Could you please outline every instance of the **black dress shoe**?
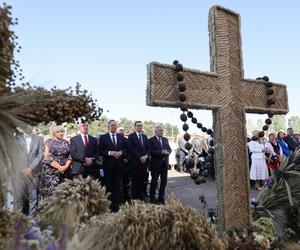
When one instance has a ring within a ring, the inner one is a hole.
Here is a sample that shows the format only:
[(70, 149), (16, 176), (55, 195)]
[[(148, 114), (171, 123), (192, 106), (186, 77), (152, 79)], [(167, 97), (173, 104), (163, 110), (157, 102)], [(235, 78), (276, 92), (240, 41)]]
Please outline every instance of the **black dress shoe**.
[(163, 204), (165, 204), (165, 202), (164, 198), (159, 198), (158, 201), (158, 203)]
[(150, 202), (154, 204), (158, 204), (158, 200), (156, 198), (152, 198), (151, 197)]

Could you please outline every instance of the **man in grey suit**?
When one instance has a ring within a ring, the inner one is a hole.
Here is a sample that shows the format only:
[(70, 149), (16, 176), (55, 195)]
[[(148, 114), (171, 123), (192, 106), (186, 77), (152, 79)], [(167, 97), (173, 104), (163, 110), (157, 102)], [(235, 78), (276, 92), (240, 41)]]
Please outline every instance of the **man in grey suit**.
[[(43, 159), (44, 155), (44, 141), (42, 137), (31, 133), (33, 129), (31, 126), (27, 126), (24, 128), (24, 132), (17, 136), (19, 142), (22, 149), (23, 156), (25, 165), (21, 172), (24, 182), (23, 190), (16, 190), (15, 195), (14, 210), (19, 213), (24, 212), (30, 216), (32, 216), (37, 209), (38, 201), (38, 193), (39, 179), (41, 172), (41, 163)], [(25, 201), (27, 197), (29, 203), (29, 207), (27, 210)]]

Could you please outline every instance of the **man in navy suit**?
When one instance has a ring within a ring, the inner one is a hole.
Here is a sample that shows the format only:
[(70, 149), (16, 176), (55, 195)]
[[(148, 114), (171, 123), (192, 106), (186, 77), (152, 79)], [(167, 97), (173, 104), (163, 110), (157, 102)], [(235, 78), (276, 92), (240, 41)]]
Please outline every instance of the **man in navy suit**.
[[(167, 138), (163, 137), (163, 128), (160, 124), (155, 127), (155, 135), (149, 139), (149, 146), (151, 158), (150, 159), (151, 182), (150, 189), (150, 200), (153, 204), (158, 202), (163, 204), (165, 203), (164, 198), (165, 193), (165, 189), (167, 182), (167, 177), (169, 161), (169, 155), (172, 151), (169, 145)], [(160, 184), (158, 201), (156, 197), (156, 192), (158, 180), (160, 176)]]
[(125, 139), (123, 135), (117, 133), (117, 122), (114, 120), (110, 120), (108, 124), (108, 130), (109, 132), (100, 136), (99, 141), (100, 155), (103, 156), (103, 164), (102, 164), (104, 172), (106, 187), (106, 191), (110, 194), (109, 198), (111, 201), (111, 208), (110, 206), (112, 212), (117, 212), (121, 201), (121, 177), (124, 166), (124, 161), (123, 157), (126, 153), (126, 148), (127, 148)]
[(130, 134), (128, 137), (128, 145), (130, 153), (130, 159), (129, 161), (131, 169), (132, 177), (132, 198), (137, 199), (144, 200), (144, 194), (145, 196), (144, 187), (144, 181), (146, 177), (147, 171), (148, 160), (150, 156), (150, 153), (147, 136), (142, 133), (143, 129), (143, 123), (140, 121), (136, 121), (134, 125), (135, 127), (135, 132)]
[(98, 166), (96, 162), (99, 156), (98, 143), (96, 138), (88, 134), (89, 130), (89, 124), (85, 121), (80, 123), (79, 128), (80, 133), (76, 136), (71, 138), (70, 143), (70, 154), (73, 161), (71, 169), (72, 178), (76, 178), (80, 175), (83, 177), (91, 176), (92, 177), (97, 178)]

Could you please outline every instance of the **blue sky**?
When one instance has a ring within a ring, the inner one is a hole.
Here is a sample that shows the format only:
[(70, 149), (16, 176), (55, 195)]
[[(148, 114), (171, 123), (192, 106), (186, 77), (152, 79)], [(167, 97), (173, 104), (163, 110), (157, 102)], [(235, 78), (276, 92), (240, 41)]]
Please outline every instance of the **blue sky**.
[[(240, 13), (245, 77), (252, 78), (259, 76), (268, 75), (272, 81), (286, 84), (288, 88), (290, 112), (288, 116), (299, 115), (300, 100), (298, 83), (299, 79), (300, 51), (299, 46), (300, 28), (299, 1), (191, 1), (166, 0), (138, 1), (104, 1), (88, 0), (84, 1), (50, 0), (46, 1), (30, 0), (8, 0), (5, 2), (13, 6), (13, 16), (19, 18), (19, 25), (14, 28), (19, 38), (19, 42), (23, 47), (21, 53), (17, 56), (21, 63), (26, 79), (36, 85), (66, 87), (79, 82), (97, 98), (101, 107), (110, 112), (103, 113), (111, 118), (127, 117), (130, 119), (162, 121), (180, 125), (179, 109), (149, 107), (145, 105), (147, 80), (146, 65), (152, 61), (171, 63), (175, 59), (179, 59), (185, 66), (209, 72), (208, 17), (208, 10), (216, 3)], [(211, 126), (211, 111), (195, 111), (194, 113), (203, 124)], [(247, 117), (254, 119), (258, 117), (252, 115)]]

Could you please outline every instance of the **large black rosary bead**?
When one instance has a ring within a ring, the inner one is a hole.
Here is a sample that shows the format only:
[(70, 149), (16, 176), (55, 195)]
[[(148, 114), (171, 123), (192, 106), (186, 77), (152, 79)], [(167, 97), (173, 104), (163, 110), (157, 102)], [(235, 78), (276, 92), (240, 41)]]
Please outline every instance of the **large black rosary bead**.
[(191, 121), (193, 124), (197, 124), (197, 118), (193, 117), (191, 120)]
[(271, 125), (272, 124), (272, 120), (269, 118), (268, 117), (265, 121), (265, 122), (267, 125)]
[(212, 135), (213, 133), (212, 129), (208, 129), (207, 132), (208, 135)]
[(184, 93), (180, 93), (179, 96), (179, 100), (182, 102), (186, 101), (186, 95)]
[(177, 72), (176, 77), (177, 81), (183, 81), (184, 80), (184, 76), (182, 72)]
[(181, 111), (183, 111), (184, 112), (188, 110), (188, 108), (186, 104), (184, 103), (180, 103), (180, 106), (179, 104)]
[(207, 132), (207, 128), (206, 127), (202, 127), (202, 132), (206, 133)]
[(267, 95), (269, 96), (274, 94), (274, 89), (272, 88), (268, 88), (267, 91)]
[(268, 125), (264, 125), (263, 127), (263, 131), (267, 131), (269, 128), (269, 126)]
[(267, 88), (270, 88), (274, 85), (270, 82), (265, 82), (265, 84)]
[(183, 65), (179, 63), (178, 62), (175, 66), (175, 71), (178, 72), (183, 71)]
[(190, 110), (189, 112), (188, 110), (187, 115), (189, 118), (193, 118), (193, 114)]
[(265, 134), (264, 131), (260, 131), (258, 134), (259, 138), (263, 138)]
[(190, 134), (189, 133), (185, 133), (183, 138), (184, 138), (185, 141), (189, 141), (190, 139)]
[(183, 83), (179, 83), (178, 86), (179, 90), (182, 92), (186, 91), (186, 85)]
[(269, 97), (267, 101), (267, 104), (270, 106), (274, 104), (275, 104), (275, 99), (273, 97)]
[(201, 123), (197, 123), (197, 126), (200, 130), (202, 128), (202, 124)]
[(187, 131), (189, 128), (188, 124), (184, 123), (186, 124), (183, 124), (182, 129), (185, 131)]
[(181, 121), (186, 122), (187, 120), (187, 118), (186, 113), (185, 115), (184, 113), (180, 115), (180, 117)]
[(269, 77), (267, 76), (263, 76), (262, 79), (264, 81), (269, 82)]

